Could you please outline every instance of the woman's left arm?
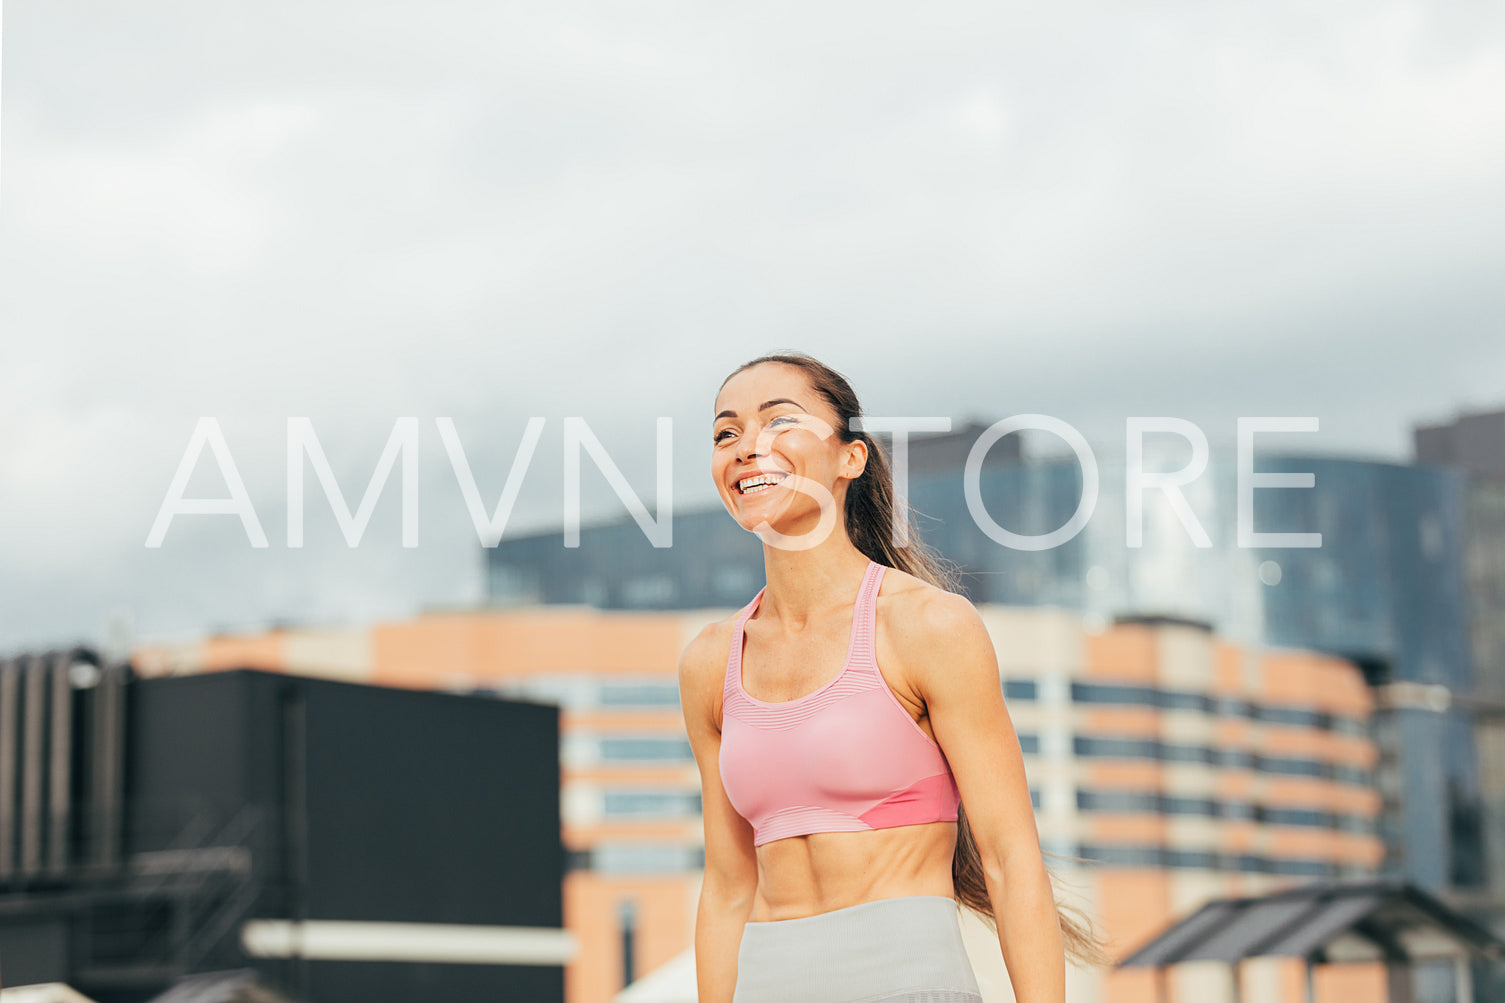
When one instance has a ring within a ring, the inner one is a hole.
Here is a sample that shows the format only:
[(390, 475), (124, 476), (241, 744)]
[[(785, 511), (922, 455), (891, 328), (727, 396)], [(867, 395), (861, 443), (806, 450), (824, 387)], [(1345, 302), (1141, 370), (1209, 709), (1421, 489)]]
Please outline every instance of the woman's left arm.
[(1002, 952), (1018, 1003), (1062, 1003), (1065, 991), (1064, 943), (1050, 879), (1043, 860), (1019, 741), (1005, 706), (996, 652), (980, 614), (964, 596), (926, 589), (915, 595), (918, 608), (907, 612), (888, 634), (896, 641), (908, 680), (925, 702), (932, 729), (951, 767), (980, 856)]

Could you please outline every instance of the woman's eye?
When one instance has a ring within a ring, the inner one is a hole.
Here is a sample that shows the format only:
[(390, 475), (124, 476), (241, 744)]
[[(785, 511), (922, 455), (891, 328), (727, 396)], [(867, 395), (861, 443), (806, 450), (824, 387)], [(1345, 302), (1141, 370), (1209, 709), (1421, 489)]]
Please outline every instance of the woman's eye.
[[(798, 423), (798, 416), (790, 415), (781, 415), (770, 420), (767, 424), (770, 427), (784, 422), (791, 423)], [(713, 443), (719, 443), (727, 435), (735, 430), (728, 427), (713, 435)]]

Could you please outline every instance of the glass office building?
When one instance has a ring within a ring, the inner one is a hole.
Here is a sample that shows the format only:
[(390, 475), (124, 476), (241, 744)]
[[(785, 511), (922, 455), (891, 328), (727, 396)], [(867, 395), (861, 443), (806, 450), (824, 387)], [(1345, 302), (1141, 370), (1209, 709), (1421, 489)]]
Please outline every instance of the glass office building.
[[(1505, 929), (1505, 410), (1461, 414), (1448, 422), (1414, 428), (1416, 461), (1456, 469), (1467, 479), (1464, 494), (1464, 564), (1474, 676), (1471, 701), (1484, 799), (1481, 824), (1488, 889), (1479, 899), (1482, 913), (1497, 931)], [(1505, 971), (1478, 972), (1474, 981), (1487, 998), (1505, 998)]]

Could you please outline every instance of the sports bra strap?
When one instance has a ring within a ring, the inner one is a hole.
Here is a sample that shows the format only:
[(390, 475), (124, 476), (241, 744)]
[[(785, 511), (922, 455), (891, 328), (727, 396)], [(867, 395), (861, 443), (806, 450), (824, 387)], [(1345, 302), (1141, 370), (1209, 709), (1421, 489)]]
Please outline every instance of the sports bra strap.
[(853, 665), (865, 669), (876, 669), (876, 602), (886, 566), (870, 560), (859, 594), (854, 613), (854, 627), (852, 641), (851, 661)]
[[(887, 567), (870, 560), (854, 608), (849, 650), (846, 665), (860, 672), (876, 672), (876, 602)], [(766, 590), (766, 584), (741, 610), (734, 623), (733, 635), (724, 676), (723, 695), (728, 696), (739, 691), (743, 641), (746, 621), (758, 606)]]

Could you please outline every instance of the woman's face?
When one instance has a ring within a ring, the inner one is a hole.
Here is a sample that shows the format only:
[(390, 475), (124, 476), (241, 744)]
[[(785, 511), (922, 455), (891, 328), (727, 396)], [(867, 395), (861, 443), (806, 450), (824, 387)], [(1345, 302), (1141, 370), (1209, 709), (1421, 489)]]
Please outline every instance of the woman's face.
[[(866, 447), (860, 442), (841, 442), (835, 411), (810, 385), (803, 369), (779, 363), (762, 363), (729, 378), (714, 403), (712, 475), (725, 506), (742, 527), (754, 532), (764, 523), (790, 538), (810, 532), (821, 519), (821, 487), (832, 497), (838, 516), (844, 506), (847, 483), (865, 469)], [(805, 480), (791, 484), (790, 474)]]

